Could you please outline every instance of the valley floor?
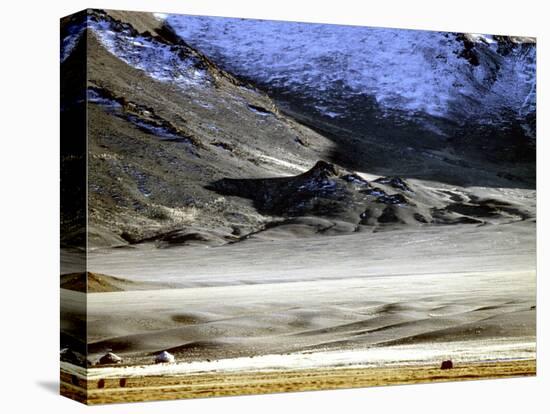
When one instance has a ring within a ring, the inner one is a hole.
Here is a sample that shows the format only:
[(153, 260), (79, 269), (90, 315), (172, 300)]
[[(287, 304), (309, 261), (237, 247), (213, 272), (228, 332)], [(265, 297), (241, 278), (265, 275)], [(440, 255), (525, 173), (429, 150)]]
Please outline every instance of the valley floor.
[[(173, 287), (168, 289), (89, 293), (87, 297), (88, 359), (94, 364), (83, 377), (77, 374), (76, 382), (87, 378), (90, 387), (101, 379), (114, 384), (121, 378), (141, 383), (136, 389), (89, 391), (90, 402), (125, 401), (309, 389), (534, 374), (536, 356), (536, 291), (535, 222), (526, 221), (503, 224), (439, 226), (306, 239), (254, 240), (217, 247), (176, 247), (161, 250), (150, 246), (97, 251), (89, 256), (89, 270), (128, 279), (134, 284), (161, 283)], [(62, 311), (65, 316), (79, 312), (83, 293), (62, 289)], [(122, 365), (100, 366), (94, 362), (109, 349), (124, 358)], [(176, 356), (176, 364), (153, 365), (154, 355), (165, 349)], [(452, 360), (458, 369), (439, 370), (442, 360)], [(291, 385), (288, 374), (296, 370), (302, 371)], [(196, 375), (203, 388), (187, 384)], [(158, 390), (171, 389), (165, 398)], [(334, 367), (343, 370), (326, 375)], [(75, 368), (66, 364), (65, 374)]]
[[(107, 253), (91, 254), (89, 270), (123, 277), (138, 283), (164, 283), (174, 288), (168, 289), (94, 293), (87, 295), (88, 358), (93, 362), (109, 349), (121, 355), (127, 364), (150, 364), (156, 351), (167, 350), (176, 356), (177, 361), (188, 362), (288, 353), (367, 349), (397, 345), (433, 345), (434, 359), (442, 357), (438, 351), (444, 342), (477, 341), (480, 359), (492, 359), (490, 351), (484, 349), (483, 344), (491, 340), (534, 341), (536, 304), (535, 224), (529, 221), (496, 226), (463, 225), (353, 235), (303, 240), (253, 241), (213, 248), (189, 248), (153, 249), (144, 247), (111, 250)], [(65, 312), (70, 313), (70, 297), (80, 293), (64, 290)], [(450, 347), (446, 355), (449, 359), (460, 357), (460, 350)], [(412, 351), (407, 360), (414, 361), (426, 352)]]

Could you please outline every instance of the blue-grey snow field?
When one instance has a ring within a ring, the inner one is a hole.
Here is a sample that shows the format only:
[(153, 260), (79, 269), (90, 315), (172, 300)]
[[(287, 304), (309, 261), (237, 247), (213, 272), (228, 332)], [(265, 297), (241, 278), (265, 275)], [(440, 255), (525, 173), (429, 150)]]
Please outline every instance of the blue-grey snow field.
[[(75, 209), (62, 212), (62, 313), (62, 348), (71, 350), (70, 362), (107, 370), (98, 359), (109, 351), (122, 358), (122, 366), (149, 365), (162, 350), (174, 355), (178, 373), (223, 369), (310, 368), (316, 364), (366, 366), (392, 364), (440, 363), (442, 359), (471, 362), (535, 358), (536, 270), (536, 40), (528, 37), (439, 32), (98, 10), (89, 10), (61, 21), (61, 61), (65, 82), (61, 92), (62, 142), (73, 143), (77, 122), (87, 118), (87, 212)], [(72, 174), (83, 162), (68, 155), (63, 159), (62, 198), (77, 194)], [(87, 245), (87, 274), (78, 273), (78, 245)], [(168, 368), (146, 367), (152, 375)], [(83, 308), (82, 291), (89, 292)]]

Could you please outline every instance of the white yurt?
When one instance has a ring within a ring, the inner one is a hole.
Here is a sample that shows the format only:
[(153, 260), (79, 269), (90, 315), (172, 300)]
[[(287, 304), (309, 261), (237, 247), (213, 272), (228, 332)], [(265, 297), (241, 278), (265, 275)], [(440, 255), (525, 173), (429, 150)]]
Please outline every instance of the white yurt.
[(171, 363), (175, 362), (175, 356), (166, 351), (163, 351), (161, 352), (155, 356), (155, 363)]

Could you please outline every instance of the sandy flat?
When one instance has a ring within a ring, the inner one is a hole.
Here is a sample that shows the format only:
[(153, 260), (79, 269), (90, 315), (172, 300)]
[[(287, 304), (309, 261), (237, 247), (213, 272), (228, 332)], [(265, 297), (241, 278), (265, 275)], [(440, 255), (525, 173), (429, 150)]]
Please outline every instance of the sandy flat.
[(177, 247), (166, 249), (157, 249), (148, 244), (138, 245), (132, 249), (103, 249), (90, 252), (87, 270), (137, 281), (170, 283), (180, 287), (214, 286), (301, 281), (360, 277), (490, 271), (535, 269), (536, 264), (535, 247), (535, 222), (516, 222), (512, 224), (436, 226), (409, 228), (369, 234), (364, 232), (334, 237), (264, 241), (253, 240), (219, 247)]
[(166, 349), (185, 360), (294, 352), (308, 350), (340, 349), (397, 344), (495, 338), (529, 338), (534, 341), (535, 327), (534, 293), (535, 273), (527, 272), (475, 273), (359, 278), (339, 280), (163, 290), (104, 293), (89, 295), (88, 302), (89, 351), (91, 359), (109, 349), (137, 362), (145, 362), (150, 354)]

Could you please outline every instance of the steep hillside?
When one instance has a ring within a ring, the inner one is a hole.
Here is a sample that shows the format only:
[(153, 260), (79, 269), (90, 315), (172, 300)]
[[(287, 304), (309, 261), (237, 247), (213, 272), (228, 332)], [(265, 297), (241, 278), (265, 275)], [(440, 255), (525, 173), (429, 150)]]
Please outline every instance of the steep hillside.
[[(150, 241), (161, 247), (183, 244), (221, 245), (258, 237), (277, 238), (385, 230), (401, 226), (418, 226), (467, 223), (476, 225), (531, 219), (534, 215), (534, 196), (513, 190), (501, 197), (481, 187), (531, 187), (534, 181), (534, 163), (530, 161), (528, 149), (522, 163), (502, 158), (512, 147), (499, 144), (502, 153), (490, 160), (467, 148), (464, 139), (460, 147), (437, 131), (427, 136), (426, 127), (436, 117), (448, 126), (465, 116), (465, 112), (442, 116), (453, 105), (436, 99), (431, 107), (426, 103), (440, 92), (441, 85), (427, 85), (416, 92), (416, 98), (380, 97), (384, 90), (393, 88), (390, 80), (383, 82), (378, 67), (357, 74), (352, 64), (333, 72), (334, 78), (324, 76), (336, 67), (320, 58), (320, 69), (295, 67), (286, 63), (284, 52), (271, 72), (258, 70), (267, 62), (259, 57), (257, 64), (239, 59), (252, 46), (238, 42), (229, 29), (228, 40), (235, 42), (234, 62), (216, 52), (212, 38), (219, 26), (203, 38), (213, 43), (196, 48), (187, 43), (180, 21), (147, 13), (89, 10), (83, 19), (74, 19), (63, 22), (61, 49), (62, 70), (75, 73), (83, 67), (78, 57), (87, 56), (88, 184), (88, 246), (92, 248)], [(68, 93), (61, 95), (66, 117), (70, 118), (70, 108), (83, 106), (83, 97)], [(356, 94), (338, 79), (345, 74), (347, 83), (357, 81), (357, 88), (378, 85), (372, 96)], [(377, 95), (376, 111), (365, 110), (362, 101)], [(529, 50), (511, 43), (509, 53), (529, 56)], [(421, 41), (440, 43), (432, 34), (414, 33)], [(335, 108), (319, 110), (321, 99), (344, 110), (336, 115)], [(293, 57), (303, 46), (286, 38)], [(469, 107), (480, 120), (483, 105)], [(514, 103), (522, 93), (513, 92), (505, 98)], [(474, 59), (448, 56), (456, 64)], [(276, 23), (266, 23), (265, 31), (279, 30)], [(414, 65), (420, 73), (426, 69), (420, 59)], [(273, 74), (284, 66), (286, 79)], [(242, 72), (235, 64), (240, 62), (251, 72)], [(468, 76), (460, 67), (448, 66), (452, 70)], [(337, 34), (347, 40), (345, 29), (339, 28)], [(71, 137), (71, 128), (64, 130), (65, 140)], [(250, 32), (261, 41), (266, 34)], [(395, 89), (395, 94), (405, 94), (405, 90)], [(320, 32), (319, 43), (327, 36)], [(189, 33), (191, 41), (198, 37)]]
[[(221, 238), (250, 231), (265, 219), (244, 203), (224, 198), (204, 187), (209, 183), (226, 176), (269, 176), (295, 173), (305, 169), (331, 149), (331, 141), (281, 114), (265, 94), (218, 69), (211, 61), (166, 30), (148, 14), (130, 13), (111, 14), (100, 11), (89, 11), (86, 41), (65, 41), (69, 48), (62, 50), (62, 57), (78, 53), (78, 48), (87, 48), (88, 60), (89, 193), (91, 245), (107, 245), (137, 241), (189, 225), (215, 229)], [(138, 32), (132, 24), (138, 19), (144, 31)]]

